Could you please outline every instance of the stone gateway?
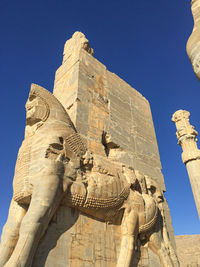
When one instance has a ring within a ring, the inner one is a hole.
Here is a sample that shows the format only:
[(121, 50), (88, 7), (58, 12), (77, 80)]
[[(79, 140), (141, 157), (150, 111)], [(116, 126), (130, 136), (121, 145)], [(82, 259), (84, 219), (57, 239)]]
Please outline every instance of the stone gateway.
[(13, 196), (10, 206), (8, 218), (3, 230), (0, 249), (0, 267), (46, 267), (57, 266), (61, 267), (98, 266), (112, 267), (153, 266), (175, 267), (179, 265), (176, 253), (169, 211), (163, 192), (165, 189), (150, 108), (146, 99), (117, 76), (109, 71), (98, 61), (93, 56), (93, 50), (89, 45), (88, 41), (82, 33), (77, 32), (65, 43), (63, 63), (56, 73), (55, 85), (53, 94), (40, 86), (32, 84), (29, 96), (26, 105), (26, 120), (25, 137), (18, 154), (13, 183)]

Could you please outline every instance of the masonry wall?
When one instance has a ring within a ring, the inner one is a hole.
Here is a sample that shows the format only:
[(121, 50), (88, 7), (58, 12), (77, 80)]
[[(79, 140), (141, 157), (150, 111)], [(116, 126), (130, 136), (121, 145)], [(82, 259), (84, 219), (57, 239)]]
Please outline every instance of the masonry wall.
[[(56, 74), (54, 93), (68, 111), (78, 130), (82, 135), (89, 148), (92, 152), (115, 159), (133, 167), (150, 176), (158, 182), (163, 190), (165, 190), (164, 180), (161, 171), (161, 166), (155, 133), (149, 103), (141, 94), (116, 75), (107, 70), (105, 66), (82, 48), (79, 55), (74, 64), (67, 61), (59, 68)], [(107, 152), (104, 151), (107, 144)], [(70, 65), (73, 65), (70, 70)]]
[[(161, 168), (160, 160), (150, 107), (148, 101), (137, 91), (115, 74), (107, 70), (105, 66), (92, 56), (86, 49), (80, 48), (68, 50), (64, 57), (63, 63), (56, 73), (54, 88), (54, 94), (60, 101), (66, 109), (89, 150), (95, 154), (109, 158), (133, 167), (143, 173), (151, 177), (159, 183), (164, 192), (165, 186)], [(120, 229), (119, 225), (108, 225), (78, 212), (78, 211), (61, 206), (54, 217), (52, 222), (44, 239), (39, 246), (37, 255), (33, 267), (39, 267), (44, 258), (44, 253), (42, 253), (48, 245), (54, 243), (58, 240), (56, 246), (49, 248), (45, 266), (49, 267), (54, 266), (110, 266), (116, 266), (120, 243)], [(144, 246), (141, 251), (141, 255), (134, 259), (138, 266), (160, 266), (158, 259)], [(167, 220), (167, 226), (172, 242), (174, 242), (174, 237), (169, 210), (166, 202), (165, 205), (165, 213)], [(61, 259), (59, 265), (52, 260), (57, 258)], [(49, 237), (55, 240), (50, 242)]]

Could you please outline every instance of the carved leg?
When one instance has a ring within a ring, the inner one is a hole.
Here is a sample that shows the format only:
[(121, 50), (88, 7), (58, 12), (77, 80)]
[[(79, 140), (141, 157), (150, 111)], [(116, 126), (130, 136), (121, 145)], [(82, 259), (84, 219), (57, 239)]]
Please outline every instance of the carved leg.
[(159, 257), (161, 262), (163, 266), (164, 267), (174, 267), (174, 266), (170, 258), (169, 252), (167, 248), (162, 240), (162, 236), (161, 231), (157, 232), (152, 233), (149, 239), (149, 246), (152, 251)]
[(174, 249), (172, 246), (168, 236), (168, 235), (165, 225), (163, 228), (163, 239), (169, 251), (170, 257), (174, 267), (179, 267), (180, 265), (178, 258)]
[(13, 200), (12, 199), (10, 206), (8, 217), (7, 221), (3, 229), (1, 242), (0, 249), (0, 267), (3, 267), (5, 264), (9, 259), (16, 245), (19, 235), (19, 230), (21, 222), (27, 210), (25, 207), (18, 205), (18, 203)]
[(169, 249), (170, 257), (174, 267), (179, 267), (180, 265), (177, 255), (175, 251), (171, 245), (170, 244)]
[(128, 206), (125, 210), (124, 213), (121, 228), (122, 226), (122, 235), (120, 251), (119, 257), (117, 263), (117, 267), (130, 267), (131, 261), (135, 248), (135, 243), (137, 238), (139, 226), (138, 213), (132, 207)]
[(4, 267), (31, 267), (34, 256), (39, 242), (42, 236), (47, 228), (49, 223), (63, 196), (62, 183), (61, 179), (57, 176), (52, 174), (52, 172), (49, 172), (49, 175), (40, 175), (37, 181), (34, 182), (34, 189), (31, 202), (28, 210), (21, 224), (18, 241), (16, 246), (10, 259)]

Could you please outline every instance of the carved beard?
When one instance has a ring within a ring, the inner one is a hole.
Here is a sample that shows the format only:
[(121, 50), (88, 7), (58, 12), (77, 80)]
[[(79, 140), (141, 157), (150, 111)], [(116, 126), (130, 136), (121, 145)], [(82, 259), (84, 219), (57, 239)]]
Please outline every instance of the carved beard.
[(40, 122), (41, 120), (42, 122), (42, 120), (36, 117), (28, 117), (26, 120), (26, 125), (31, 126), (32, 126)]

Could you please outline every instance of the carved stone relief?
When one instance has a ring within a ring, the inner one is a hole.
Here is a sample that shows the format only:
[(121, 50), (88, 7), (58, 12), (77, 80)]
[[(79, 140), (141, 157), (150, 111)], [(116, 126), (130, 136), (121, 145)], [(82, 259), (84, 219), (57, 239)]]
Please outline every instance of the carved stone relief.
[(40, 241), (44, 238), (47, 230), (59, 206), (74, 208), (89, 216), (94, 220), (99, 220), (108, 224), (119, 225), (121, 230), (120, 245), (116, 263), (116, 267), (130, 267), (133, 259), (142, 246), (148, 245), (159, 258), (162, 265), (166, 267), (179, 266), (178, 260), (169, 240), (162, 205), (164, 198), (162, 191), (155, 181), (130, 167), (120, 163), (115, 162), (108, 158), (92, 154), (86, 147), (80, 136), (77, 132), (69, 116), (59, 101), (50, 93), (40, 86), (32, 84), (30, 94), (26, 106), (26, 122), (25, 137), (18, 154), (13, 185), (13, 197), (10, 207), (8, 219), (4, 227), (0, 249), (0, 267), (31, 267)]

